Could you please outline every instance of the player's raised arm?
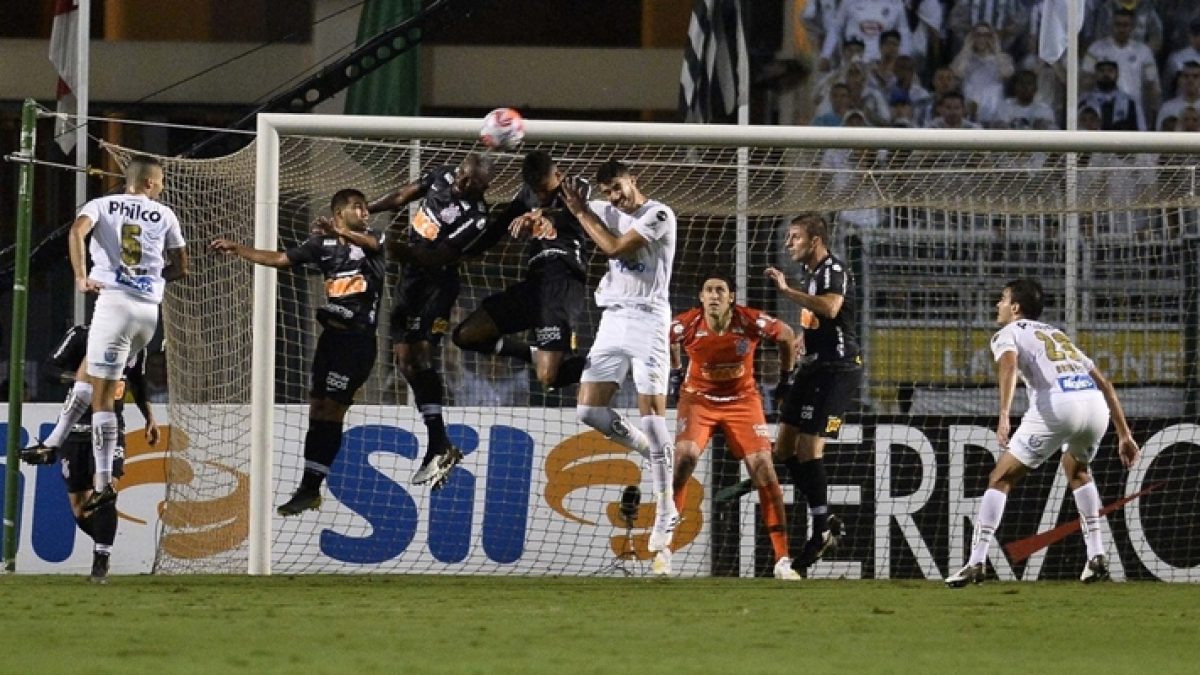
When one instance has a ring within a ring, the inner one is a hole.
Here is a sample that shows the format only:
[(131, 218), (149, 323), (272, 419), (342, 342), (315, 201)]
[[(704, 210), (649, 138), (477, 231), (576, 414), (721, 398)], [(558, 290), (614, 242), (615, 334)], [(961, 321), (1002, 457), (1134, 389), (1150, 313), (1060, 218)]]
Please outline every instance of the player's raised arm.
[[(592, 240), (604, 255), (611, 258), (620, 257), (632, 253), (645, 246), (647, 242), (646, 238), (635, 229), (630, 229), (619, 237), (610, 232), (590, 208), (573, 181), (563, 181), (561, 191), (564, 202), (572, 214), (579, 221), (588, 237)], [(614, 200), (609, 196), (613, 191), (612, 184), (601, 182), (601, 190), (610, 201)]]
[(425, 196), (429, 188), (428, 184), (423, 179), (402, 185), (398, 190), (370, 202), (367, 207), (369, 213), (374, 214), (389, 211), (397, 211), (412, 202)]
[(85, 293), (95, 293), (101, 291), (101, 285), (88, 277), (86, 238), (94, 226), (94, 222), (90, 216), (80, 215), (74, 220), (69, 233), (69, 255), (74, 275), (77, 291)]
[(209, 251), (226, 254), (232, 254), (256, 264), (283, 269), (290, 268), (293, 263), (284, 252), (256, 249), (225, 238), (217, 238), (210, 243)]
[(790, 287), (785, 273), (774, 267), (767, 267), (766, 275), (783, 295), (793, 302), (823, 318), (836, 318), (844, 303), (844, 296), (836, 293), (824, 293), (817, 295), (810, 294)]
[(1123, 465), (1128, 468), (1136, 461), (1140, 452), (1140, 448), (1134, 439), (1115, 389), (1098, 368), (1093, 367), (1089, 373), (1096, 385), (1103, 395), (1107, 404), (1114, 427), (1118, 437), (1118, 452)]

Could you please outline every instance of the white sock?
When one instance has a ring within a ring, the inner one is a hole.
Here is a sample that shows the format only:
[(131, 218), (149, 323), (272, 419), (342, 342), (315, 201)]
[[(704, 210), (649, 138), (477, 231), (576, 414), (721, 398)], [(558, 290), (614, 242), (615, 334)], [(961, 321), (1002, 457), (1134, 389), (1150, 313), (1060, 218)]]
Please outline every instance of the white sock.
[(674, 451), (673, 439), (668, 431), (665, 417), (657, 415), (646, 415), (641, 418), (642, 427), (649, 441), (650, 466), (653, 491), (660, 505), (667, 504), (673, 512), (672, 462)]
[(93, 454), (96, 473), (94, 479), (95, 490), (99, 491), (112, 482), (113, 459), (117, 444), (118, 426), (115, 412), (106, 411), (93, 413)]
[(988, 550), (995, 532), (999, 525), (1003, 515), (1007, 497), (1007, 493), (994, 489), (988, 489), (983, 496), (976, 522), (972, 542), (972, 550), (968, 565), (975, 565), (986, 562)]
[(609, 407), (577, 405), (577, 417), (579, 421), (597, 430), (610, 439), (640, 454), (644, 457), (649, 457), (651, 446), (650, 442), (642, 431), (630, 426), (623, 416)]
[(1093, 481), (1073, 491), (1073, 494), (1077, 508), (1082, 519), (1082, 529), (1087, 552), (1088, 560), (1095, 556), (1104, 554), (1101, 526), (1101, 517), (1099, 513), (1101, 506), (1101, 498)]
[(93, 391), (92, 385), (87, 382), (75, 382), (64, 403), (63, 408), (58, 417), (55, 428), (43, 442), (48, 447), (61, 447), (72, 427), (91, 406)]

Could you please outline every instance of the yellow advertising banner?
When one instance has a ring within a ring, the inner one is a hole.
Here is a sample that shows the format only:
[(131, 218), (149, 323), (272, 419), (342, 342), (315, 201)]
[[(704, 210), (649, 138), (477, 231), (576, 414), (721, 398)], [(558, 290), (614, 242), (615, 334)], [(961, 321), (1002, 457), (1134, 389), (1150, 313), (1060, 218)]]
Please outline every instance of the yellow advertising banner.
[[(989, 345), (993, 330), (960, 330), (945, 328), (883, 328), (870, 331), (869, 351), (866, 355), (872, 382), (948, 384), (988, 383), (995, 381), (995, 367)], [(1182, 383), (1184, 378), (1183, 335), (1182, 330), (1160, 331), (1130, 331), (1084, 331), (1078, 335), (1075, 344), (1093, 359), (1099, 369), (1115, 383)]]

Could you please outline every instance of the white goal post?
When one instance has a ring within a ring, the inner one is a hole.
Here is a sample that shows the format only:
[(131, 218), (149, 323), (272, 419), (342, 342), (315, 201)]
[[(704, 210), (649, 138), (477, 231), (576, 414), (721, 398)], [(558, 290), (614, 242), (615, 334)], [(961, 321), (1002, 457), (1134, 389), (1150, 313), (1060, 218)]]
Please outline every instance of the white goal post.
[[(828, 210), (847, 208), (854, 204), (884, 203), (900, 188), (913, 194), (905, 203), (920, 204), (928, 201), (919, 190), (945, 190), (936, 196), (939, 205), (984, 206), (1004, 200), (1024, 203), (1023, 211), (1068, 214), (1059, 232), (1071, 252), (1080, 238), (1080, 223), (1073, 211), (1095, 205), (1122, 209), (1121, 197), (1099, 189), (1086, 195), (1076, 194), (1078, 168), (1074, 153), (1123, 155), (1189, 155), (1200, 160), (1200, 134), (1112, 132), (915, 130), (911, 129), (739, 126), (526, 120), (525, 146), (572, 143), (736, 149), (753, 148), (792, 151), (841, 149), (901, 153), (941, 153), (938, 161), (904, 163), (857, 171), (862, 178), (856, 195), (831, 195)], [(278, 243), (280, 196), (280, 136), (333, 138), (473, 141), (478, 135), (479, 120), (468, 119), (279, 114), (261, 114), (257, 121), (254, 243), (257, 248), (276, 250)], [(259, 265), (254, 270), (250, 434), (249, 574), (271, 574), (275, 487), (272, 474), (274, 447), (276, 304), (277, 272)], [(746, 279), (744, 222), (758, 208), (746, 194), (763, 175), (755, 172), (749, 153), (734, 154), (738, 177), (735, 188), (712, 199), (730, 198), (726, 208), (738, 218), (737, 261), (739, 278)], [(1196, 161), (1175, 171), (1154, 199), (1184, 208), (1196, 206)], [(1040, 167), (1022, 161), (982, 168), (973, 158), (982, 153), (1008, 153), (1021, 159), (1047, 152), (1065, 158), (1052, 172), (1064, 180), (1038, 179)], [(954, 177), (972, 171), (1005, 176), (1012, 194), (954, 194)], [(1073, 326), (1077, 278), (1072, 255), (1064, 273), (1068, 324)], [(812, 162), (811, 155), (797, 153), (797, 162)], [(809, 189), (803, 179), (790, 189)]]

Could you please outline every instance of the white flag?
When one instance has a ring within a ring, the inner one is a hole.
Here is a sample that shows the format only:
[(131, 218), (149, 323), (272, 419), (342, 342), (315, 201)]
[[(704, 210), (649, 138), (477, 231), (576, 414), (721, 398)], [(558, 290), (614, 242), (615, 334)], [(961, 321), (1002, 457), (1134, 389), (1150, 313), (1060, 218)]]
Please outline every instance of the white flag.
[[(60, 114), (73, 115), (77, 114), (77, 101), (74, 93), (78, 85), (77, 58), (79, 48), (78, 41), (78, 0), (55, 0), (53, 20), (49, 52), (49, 59), (58, 73), (57, 94), (58, 101), (57, 110)], [(76, 120), (59, 117), (55, 123), (55, 139), (64, 153), (69, 153), (74, 149)]]
[(1076, 6), (1076, 24), (1074, 28), (1075, 34), (1079, 32), (1083, 24), (1085, 0), (1042, 0), (1039, 31), (1038, 55), (1041, 60), (1048, 63), (1054, 63), (1061, 59), (1068, 46), (1067, 20), (1068, 8), (1068, 2), (1074, 2)]

